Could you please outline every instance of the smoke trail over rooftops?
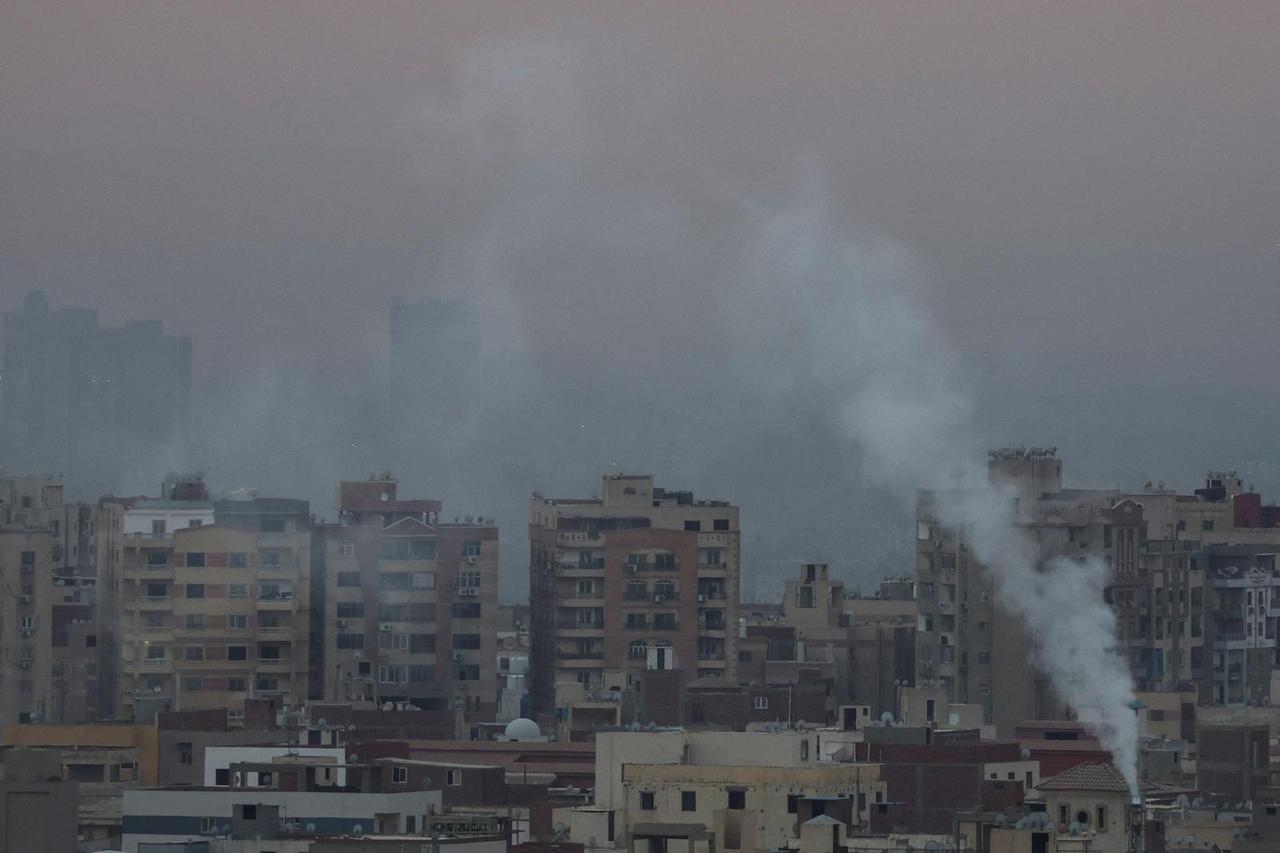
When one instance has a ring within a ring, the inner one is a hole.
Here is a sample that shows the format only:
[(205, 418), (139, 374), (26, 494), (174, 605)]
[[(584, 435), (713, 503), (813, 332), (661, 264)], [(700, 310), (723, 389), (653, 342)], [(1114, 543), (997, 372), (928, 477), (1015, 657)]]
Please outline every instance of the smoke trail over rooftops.
[(849, 436), (862, 447), (868, 471), (886, 485), (933, 488), (939, 522), (962, 530), (969, 548), (992, 574), (998, 603), (1022, 620), (1035, 644), (1030, 658), (1049, 676), (1057, 692), (1082, 712), (1082, 721), (1112, 753), (1115, 762), (1136, 794), (1137, 726), (1131, 677), (1125, 660), (1115, 651), (1116, 617), (1102, 595), (1109, 568), (1099, 559), (1045, 558), (1018, 520), (1015, 495), (1009, 487), (989, 482), (961, 371), (923, 305), (912, 296), (910, 263), (902, 251), (873, 241), (851, 242), (834, 229), (817, 193), (809, 193), (799, 206), (758, 220), (752, 305), (767, 309), (771, 324), (796, 331), (813, 374), (802, 378), (825, 388)]

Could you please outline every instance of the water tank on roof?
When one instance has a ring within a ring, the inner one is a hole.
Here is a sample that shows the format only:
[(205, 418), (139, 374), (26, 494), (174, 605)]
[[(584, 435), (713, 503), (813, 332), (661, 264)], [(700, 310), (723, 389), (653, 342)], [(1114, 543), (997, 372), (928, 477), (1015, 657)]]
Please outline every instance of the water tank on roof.
[(505, 738), (514, 741), (535, 741), (541, 739), (541, 733), (537, 724), (532, 720), (525, 718), (517, 718), (508, 723), (504, 731)]

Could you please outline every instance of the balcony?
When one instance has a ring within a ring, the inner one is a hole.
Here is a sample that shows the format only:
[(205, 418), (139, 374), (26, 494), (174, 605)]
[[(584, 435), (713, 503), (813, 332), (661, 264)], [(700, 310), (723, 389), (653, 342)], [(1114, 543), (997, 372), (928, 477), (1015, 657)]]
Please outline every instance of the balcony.
[(292, 592), (269, 595), (259, 595), (257, 598), (258, 606), (263, 608), (272, 609), (293, 609), (295, 601)]
[(133, 594), (125, 596), (125, 599), (128, 604), (135, 607), (148, 605), (161, 604), (171, 604), (174, 598), (170, 595), (150, 595)]
[(556, 629), (560, 631), (583, 630), (588, 630), (597, 631), (604, 629), (604, 619), (599, 619), (584, 621), (573, 619), (558, 619), (555, 624)]
[(260, 635), (269, 635), (277, 637), (292, 635), (294, 629), (290, 626), (268, 626), (258, 625), (255, 631)]
[(556, 659), (562, 661), (602, 661), (604, 656), (603, 651), (591, 651), (587, 652), (578, 650), (568, 651), (556, 651)]
[(259, 657), (257, 661), (258, 668), (277, 669), (288, 668), (291, 664), (291, 659), (287, 658), (267, 658)]

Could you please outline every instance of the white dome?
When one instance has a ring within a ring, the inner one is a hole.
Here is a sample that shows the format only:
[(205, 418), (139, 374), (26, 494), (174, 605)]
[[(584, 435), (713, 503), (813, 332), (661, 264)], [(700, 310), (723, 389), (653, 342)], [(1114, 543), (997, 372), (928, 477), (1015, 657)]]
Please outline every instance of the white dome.
[(541, 739), (541, 733), (538, 725), (532, 720), (525, 718), (516, 718), (507, 724), (504, 733), (507, 738), (514, 741), (524, 741)]

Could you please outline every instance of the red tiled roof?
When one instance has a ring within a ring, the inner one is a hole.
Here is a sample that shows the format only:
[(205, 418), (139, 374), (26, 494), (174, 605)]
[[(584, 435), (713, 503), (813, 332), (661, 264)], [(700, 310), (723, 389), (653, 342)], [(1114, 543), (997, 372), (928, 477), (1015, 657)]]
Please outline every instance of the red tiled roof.
[(1114, 764), (1084, 763), (1042, 781), (1037, 787), (1041, 791), (1068, 790), (1118, 792), (1127, 793), (1130, 788)]

